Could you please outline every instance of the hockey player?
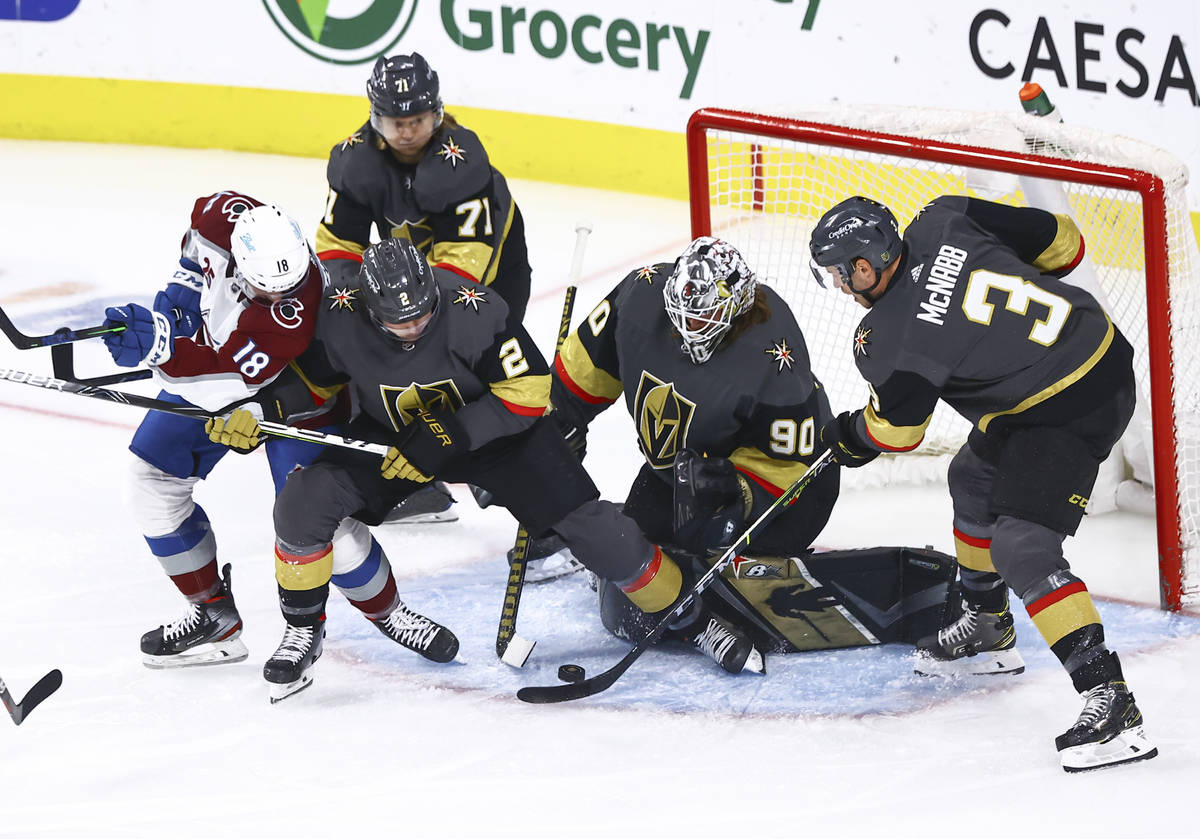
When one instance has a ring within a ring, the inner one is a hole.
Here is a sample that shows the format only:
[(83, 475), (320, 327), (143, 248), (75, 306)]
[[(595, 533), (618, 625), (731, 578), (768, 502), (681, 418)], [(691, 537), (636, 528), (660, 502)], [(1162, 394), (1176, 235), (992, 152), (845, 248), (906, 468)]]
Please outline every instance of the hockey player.
[(901, 236), (890, 209), (863, 196), (846, 199), (822, 215), (810, 238), (813, 272), (821, 284), (835, 287), (868, 309), (855, 334), (856, 365), (873, 390), (868, 406), (842, 414), (821, 429), (821, 440), (843, 467), (863, 466), (883, 451), (904, 452), (918, 447), (939, 397), (975, 425), (949, 469), (955, 544), (964, 596), (962, 616), (918, 644), (917, 673), (1020, 673), (1025, 665), (1017, 651), (1007, 592), (1011, 586), (1083, 697), (1084, 708), (1075, 724), (1055, 740), (1065, 770), (1076, 771), (1153, 757), (1158, 753), (1143, 731), (1142, 720), (1115, 653), (1106, 648), (1102, 623), (1083, 582), (1071, 572), (1061, 546), (1080, 524), (1099, 466), (1130, 420), (1135, 398), (1131, 347), (1092, 295), (1061, 280), (1081, 261), (1085, 242), (1071, 218), (1032, 208), (1017, 208), (968, 197), (943, 196), (926, 205)]
[[(348, 426), (353, 437), (390, 444), (386, 458), (344, 449), (330, 449), (289, 479), (275, 503), (276, 567), (287, 628), (278, 652), (266, 664), (265, 677), (285, 692), (312, 679), (308, 671), (321, 652), (328, 585), (334, 563), (384, 555), (365, 525), (376, 525), (394, 504), (437, 476), (452, 481), (467, 481), (492, 493), (497, 502), (531, 527), (556, 531), (585, 565), (604, 578), (615, 580), (641, 610), (657, 613), (674, 606), (683, 591), (685, 575), (671, 558), (646, 540), (615, 504), (598, 500), (598, 491), (546, 413), (549, 406), (550, 376), (545, 360), (499, 296), (445, 268), (430, 267), (419, 250), (405, 239), (388, 239), (367, 249), (359, 277), (337, 307), (321, 309), (315, 339), (301, 361), (319, 385), (347, 382), (362, 412)], [(436, 662), (453, 659), (459, 644), (450, 630), (412, 612), (390, 628), (394, 640)], [(337, 541), (333, 534), (345, 519), (356, 538)]]
[[(786, 303), (770, 288), (761, 284), (735, 248), (722, 240), (704, 236), (693, 241), (675, 262), (645, 266), (629, 273), (568, 337), (554, 363), (553, 404), (568, 439), (582, 440), (591, 419), (622, 396), (636, 428), (645, 463), (629, 492), (624, 509), (651, 541), (673, 544), (701, 558), (728, 545), (806, 470), (813, 459), (817, 430), (833, 416), (826, 395), (810, 369), (805, 340)], [(793, 506), (779, 516), (752, 545), (758, 554), (802, 555), (826, 523), (838, 494), (839, 472), (831, 467), (820, 474)], [(714, 615), (709, 626), (683, 638), (707, 653), (720, 646), (728, 655), (713, 657), (734, 673), (759, 655), (740, 626)], [(641, 620), (616, 587), (606, 583), (601, 589), (602, 614), (609, 629), (625, 637), (639, 637), (625, 622)]]
[[(287, 366), (310, 342), (322, 301), (323, 273), (298, 225), (280, 209), (231, 190), (197, 199), (182, 246), (179, 268), (149, 309), (137, 304), (106, 309), (107, 323), (125, 325), (125, 331), (104, 338), (116, 362), (124, 367), (146, 363), (164, 389), (159, 398), (221, 412), (229, 404), (255, 399), (269, 407), (285, 397), (285, 382), (303, 396), (305, 414), (270, 415), (274, 419), (322, 429), (343, 418), (344, 401), (334, 396), (320, 405), (311, 405), (309, 392)], [(216, 541), (206, 512), (193, 501), (193, 488), (220, 461), (237, 426), (228, 427), (222, 418), (206, 425), (187, 417), (149, 411), (132, 439), (131, 502), (134, 516), (151, 551), (189, 604), (183, 618), (146, 633), (140, 642), (146, 666), (160, 668), (239, 661), (249, 654), (239, 636), (243, 625), (231, 593), (229, 564), (218, 574)], [(354, 581), (342, 587), (350, 601), (370, 617), (386, 615), (396, 590), (390, 571), (380, 572), (367, 583)], [(322, 446), (274, 437), (265, 446), (276, 491), (291, 471), (311, 461)]]
[[(378, 58), (365, 88), (370, 105), (370, 120), (331, 150), (327, 171), (329, 190), (326, 211), (317, 231), (317, 253), (328, 269), (335, 288), (352, 288), (374, 224), (379, 239), (403, 237), (417, 245), (432, 263), (448, 269), (473, 282), (495, 289), (507, 302), (511, 316), (521, 322), (529, 299), (531, 276), (522, 216), (501, 173), (493, 167), (478, 136), (444, 111), (437, 74), (419, 53)], [(399, 510), (447, 520), (458, 518), (450, 507), (452, 496), (440, 480), (408, 499)]]

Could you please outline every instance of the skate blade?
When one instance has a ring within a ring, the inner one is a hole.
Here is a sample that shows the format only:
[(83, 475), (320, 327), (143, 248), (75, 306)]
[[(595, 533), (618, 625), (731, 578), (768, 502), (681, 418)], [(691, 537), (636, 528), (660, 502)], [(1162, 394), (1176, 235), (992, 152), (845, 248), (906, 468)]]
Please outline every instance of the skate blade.
[(416, 513), (406, 515), (395, 511), (383, 520), (382, 525), (411, 525), (435, 523), (447, 523), (457, 521), (459, 517), (452, 507), (440, 512)]
[(583, 570), (584, 566), (571, 554), (568, 548), (563, 548), (551, 555), (526, 562), (525, 583), (532, 584), (547, 582), (565, 577)]
[(743, 672), (751, 672), (765, 676), (765, 659), (761, 652), (756, 648), (752, 648), (743, 667)]
[(143, 665), (150, 669), (172, 669), (196, 666), (208, 666), (239, 662), (248, 658), (248, 649), (237, 636), (223, 641), (200, 645), (186, 652), (167, 656), (156, 656), (143, 653)]
[(1125, 730), (1107, 742), (1086, 744), (1067, 748), (1059, 752), (1064, 771), (1073, 773), (1087, 771), (1154, 758), (1158, 753), (1157, 749), (1146, 737), (1141, 725)]
[(271, 704), (275, 704), (309, 687), (313, 682), (313, 678), (311, 674), (305, 673), (301, 678), (293, 682), (280, 684), (273, 683), (269, 683), (269, 698)]
[(1025, 666), (1023, 659), (1019, 652), (1015, 649), (982, 653), (951, 660), (941, 660), (919, 651), (915, 655), (914, 672), (919, 675), (926, 676), (1002, 675), (1016, 675), (1024, 672)]

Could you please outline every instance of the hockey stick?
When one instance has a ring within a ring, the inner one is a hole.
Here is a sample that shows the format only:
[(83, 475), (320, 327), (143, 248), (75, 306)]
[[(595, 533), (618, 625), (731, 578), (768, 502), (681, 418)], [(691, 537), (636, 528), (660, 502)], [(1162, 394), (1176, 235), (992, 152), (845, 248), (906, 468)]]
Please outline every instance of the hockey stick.
[(152, 374), (150, 370), (144, 368), (100, 376), (81, 378), (75, 374), (73, 359), (74, 343), (63, 343), (51, 346), (50, 350), (54, 376), (69, 381), (91, 385), (102, 386), (141, 380), (150, 378)]
[[(0, 367), (0, 379), (50, 390), (95, 398), (117, 403), (203, 420), (212, 419), (243, 403), (238, 403), (228, 406), (221, 412), (210, 412), (196, 406), (184, 405), (130, 393)], [(333, 446), (366, 452), (383, 456), (390, 449), (387, 445), (368, 442), (264, 420), (259, 422), (260, 430), (272, 436), (307, 441), (322, 445)]]
[(14, 723), (19, 726), (31, 712), (62, 685), (62, 674), (60, 670), (54, 669), (41, 678), (26, 694), (20, 702), (15, 702), (2, 678), (0, 678), (0, 700), (5, 706)]
[(50, 335), (38, 336), (27, 335), (18, 330), (4, 311), (0, 307), (0, 329), (19, 350), (51, 346), (83, 340), (124, 331), (126, 326), (120, 325), (109, 326), (99, 325), (78, 330), (62, 327)]
[(831, 452), (827, 450), (753, 522), (736, 542), (727, 549), (693, 587), (619, 662), (602, 673), (577, 682), (547, 686), (521, 688), (516, 695), (522, 701), (539, 704), (569, 701), (594, 695), (607, 689), (651, 646), (656, 643), (672, 621), (685, 611), (714, 580), (771, 520), (786, 507), (791, 505), (822, 469), (831, 462)]
[[(523, 667), (536, 643), (516, 635), (515, 626), (521, 593), (524, 585), (530, 536), (526, 527), (522, 523), (519, 527), (515, 540), (510, 572), (506, 584), (496, 639), (496, 655), (505, 663), (518, 668)], [(556, 355), (569, 334), (574, 300), (581, 271), (587, 239), (592, 229), (589, 223), (581, 221), (576, 223), (576, 238), (556, 343)]]

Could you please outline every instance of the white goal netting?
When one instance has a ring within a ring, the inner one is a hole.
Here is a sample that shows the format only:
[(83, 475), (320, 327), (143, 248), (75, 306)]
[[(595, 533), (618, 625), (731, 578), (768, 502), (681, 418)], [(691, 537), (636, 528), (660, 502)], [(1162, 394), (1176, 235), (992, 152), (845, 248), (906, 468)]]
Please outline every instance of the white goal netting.
[[(1030, 115), (873, 107), (762, 117), (715, 110), (697, 112), (688, 130), (694, 233), (711, 232), (736, 244), (755, 271), (789, 301), (805, 334), (816, 373), (828, 390), (835, 412), (865, 405), (868, 393), (852, 362), (852, 338), (862, 310), (841, 294), (817, 286), (808, 269), (808, 232), (824, 211), (848, 196), (859, 194), (882, 200), (904, 225), (929, 201), (941, 194), (963, 194), (1071, 214), (1087, 240), (1087, 259), (1069, 278), (1097, 296), (1134, 347), (1140, 405), (1117, 455), (1105, 467), (1091, 507), (1097, 513), (1121, 504), (1156, 508), (1165, 604), (1175, 608), (1200, 602), (1200, 350), (1200, 259), (1186, 199), (1187, 169), (1173, 155), (1137, 141)], [(969, 425), (945, 406), (939, 406), (920, 451), (926, 457), (902, 456), (883, 469), (857, 470), (873, 480), (935, 480), (944, 476), (948, 457), (964, 441)]]

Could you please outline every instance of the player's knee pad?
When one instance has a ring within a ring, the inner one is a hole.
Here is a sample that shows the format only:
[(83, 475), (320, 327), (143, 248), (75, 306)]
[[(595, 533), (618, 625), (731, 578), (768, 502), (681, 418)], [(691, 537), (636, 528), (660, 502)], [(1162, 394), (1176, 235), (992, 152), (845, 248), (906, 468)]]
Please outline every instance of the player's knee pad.
[(344, 516), (329, 500), (340, 496), (340, 487), (332, 470), (319, 468), (319, 464), (295, 473), (287, 480), (277, 496), (273, 514), (275, 532), (278, 539), (292, 546), (308, 546), (321, 545), (331, 542)]
[(1074, 535), (1083, 516), (1099, 470), (1099, 461), (1083, 438), (1063, 429), (1048, 426), (1014, 430), (1008, 436), (1000, 455), (990, 500), (991, 510), (995, 516), (1007, 515), (1038, 523), (1066, 535)]
[(195, 508), (193, 500), (193, 488), (200, 478), (192, 477), (182, 478), (171, 475), (152, 465), (138, 457), (134, 457), (130, 469), (127, 491), (129, 505), (136, 525), (146, 537), (157, 537), (173, 533), (191, 516)]
[(953, 506), (955, 526), (964, 532), (973, 534), (981, 528), (990, 525), (994, 518), (989, 507), (995, 468), (970, 445), (965, 445), (956, 454), (948, 467), (947, 480)]
[(332, 538), (333, 550), (333, 575), (347, 574), (360, 567), (377, 544), (373, 538), (368, 527), (357, 519), (347, 518), (340, 523)]
[(619, 506), (611, 502), (600, 500), (592, 500), (581, 504), (551, 527), (563, 540), (577, 559), (598, 576), (609, 579), (624, 580), (634, 576), (636, 571), (652, 556), (654, 549), (631, 519), (623, 515)]
[(991, 557), (996, 570), (1024, 602), (1036, 585), (1057, 572), (1066, 570), (1069, 566), (1064, 558), (1062, 548), (1065, 535), (1036, 522), (1010, 516), (1000, 516), (996, 522), (991, 543)]

